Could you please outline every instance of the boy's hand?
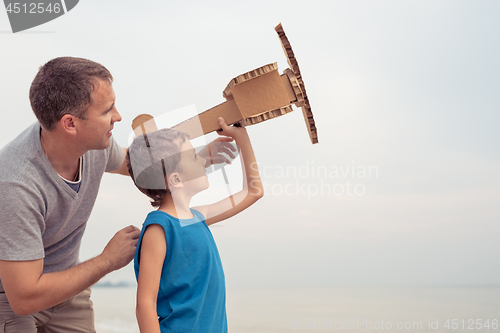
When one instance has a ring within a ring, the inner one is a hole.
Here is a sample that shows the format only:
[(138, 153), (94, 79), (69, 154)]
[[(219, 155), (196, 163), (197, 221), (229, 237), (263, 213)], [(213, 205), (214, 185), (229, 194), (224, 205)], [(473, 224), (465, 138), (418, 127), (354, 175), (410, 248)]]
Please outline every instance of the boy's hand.
[(216, 132), (220, 135), (221, 135), (233, 138), (236, 140), (241, 137), (248, 137), (247, 131), (244, 127), (228, 126), (223, 118), (219, 117), (218, 120), (219, 126), (222, 128)]

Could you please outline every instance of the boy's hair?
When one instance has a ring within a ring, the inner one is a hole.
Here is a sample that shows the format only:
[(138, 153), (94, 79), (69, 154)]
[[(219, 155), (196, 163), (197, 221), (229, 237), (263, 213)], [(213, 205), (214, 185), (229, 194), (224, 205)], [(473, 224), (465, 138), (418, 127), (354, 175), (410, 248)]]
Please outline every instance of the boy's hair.
[(53, 130), (57, 122), (66, 114), (71, 114), (82, 119), (86, 119), (86, 112), (92, 101), (92, 93), (97, 87), (97, 79), (108, 80), (112, 82), (113, 78), (110, 72), (102, 65), (87, 59), (68, 57), (60, 57), (51, 60), (40, 68), (31, 85), (29, 94), (31, 106), (39, 122), (45, 130)]
[(152, 199), (151, 204), (154, 207), (159, 207), (163, 198), (171, 193), (166, 184), (166, 176), (175, 171), (180, 171), (179, 167), (181, 148), (181, 144), (190, 139), (189, 135), (184, 132), (167, 128), (145, 134), (134, 139), (127, 152), (127, 165), (129, 173), (137, 188), (143, 193)]

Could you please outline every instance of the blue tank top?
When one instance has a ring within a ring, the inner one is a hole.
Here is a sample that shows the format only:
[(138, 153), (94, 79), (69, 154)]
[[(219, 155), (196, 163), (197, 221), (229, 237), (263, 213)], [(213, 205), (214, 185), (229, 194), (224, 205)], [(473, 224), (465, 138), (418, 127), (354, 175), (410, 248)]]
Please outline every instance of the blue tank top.
[(153, 224), (161, 225), (165, 232), (167, 251), (162, 270), (157, 301), (157, 309), (161, 332), (184, 333), (193, 332), (207, 333), (211, 332), (216, 333), (227, 332), (227, 324), (225, 304), (225, 285), (223, 268), (214, 239), (207, 225), (203, 214), (191, 208), (194, 217), (190, 219), (178, 219), (162, 211), (154, 211), (149, 213), (143, 225), (136, 252), (134, 262), (135, 275), (138, 279), (140, 253), (142, 238), (147, 226)]

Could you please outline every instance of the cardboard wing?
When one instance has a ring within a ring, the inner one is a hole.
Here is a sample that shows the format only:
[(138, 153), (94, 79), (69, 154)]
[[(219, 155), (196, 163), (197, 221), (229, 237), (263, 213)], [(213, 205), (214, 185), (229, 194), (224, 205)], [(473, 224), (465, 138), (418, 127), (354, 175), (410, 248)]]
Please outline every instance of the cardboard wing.
[[(288, 62), (291, 68), (287, 69), (280, 76), (277, 63), (268, 64), (246, 73), (240, 75), (232, 79), (223, 91), (223, 96), (226, 101), (176, 125), (172, 128), (188, 133), (192, 139), (219, 129), (218, 118), (223, 117), (228, 125), (235, 124), (246, 126), (252, 125), (281, 116), (292, 111), (292, 103), (297, 107), (302, 107), (305, 122), (312, 144), (318, 143), (318, 135), (310, 105), (306, 92), (304, 82), (295, 55), (280, 23), (275, 29), (279, 37)], [(141, 115), (136, 118), (132, 126), (137, 135), (148, 132), (155, 127), (147, 125), (152, 117), (147, 115)]]

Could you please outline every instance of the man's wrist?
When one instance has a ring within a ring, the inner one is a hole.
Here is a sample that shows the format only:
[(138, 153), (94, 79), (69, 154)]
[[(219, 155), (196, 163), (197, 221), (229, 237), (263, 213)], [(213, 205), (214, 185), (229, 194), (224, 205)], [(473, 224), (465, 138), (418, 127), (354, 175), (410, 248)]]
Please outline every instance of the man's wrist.
[(96, 267), (102, 278), (106, 274), (110, 273), (115, 270), (112, 265), (112, 261), (111, 260), (106, 254), (102, 253), (96, 257), (91, 260), (93, 260)]

